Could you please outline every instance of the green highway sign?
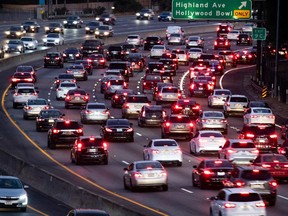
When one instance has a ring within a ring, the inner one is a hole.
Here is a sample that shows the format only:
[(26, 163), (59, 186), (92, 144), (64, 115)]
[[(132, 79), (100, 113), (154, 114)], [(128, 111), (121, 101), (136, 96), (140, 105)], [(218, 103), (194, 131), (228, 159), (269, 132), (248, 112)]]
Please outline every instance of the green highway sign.
[(266, 28), (261, 27), (259, 28), (253, 28), (252, 31), (252, 39), (255, 40), (266, 40)]
[(178, 19), (193, 20), (191, 19), (200, 20), (246, 20), (251, 18), (252, 2), (251, 0), (172, 0), (172, 16), (174, 19)]

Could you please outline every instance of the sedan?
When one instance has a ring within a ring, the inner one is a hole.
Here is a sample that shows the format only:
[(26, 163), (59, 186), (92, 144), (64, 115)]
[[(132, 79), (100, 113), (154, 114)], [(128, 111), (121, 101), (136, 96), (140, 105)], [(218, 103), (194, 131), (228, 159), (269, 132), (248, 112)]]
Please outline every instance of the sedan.
[(213, 93), (208, 97), (208, 107), (223, 107), (224, 103), (224, 101), (227, 97), (228, 96), (232, 95), (231, 91), (228, 89), (214, 89)]
[(23, 25), (21, 25), (26, 32), (30, 32), (34, 33), (36, 32), (38, 33), (40, 29), (40, 25), (36, 22), (38, 21), (34, 21), (30, 20), (32, 21), (27, 21), (23, 23), (21, 24)]
[(224, 115), (223, 112), (219, 111), (203, 111), (200, 115), (196, 120), (196, 130), (206, 130), (204, 129), (213, 130), (219, 130), (223, 132), (225, 134), (227, 134), (228, 127), (227, 120)]
[(94, 34), (95, 32), (99, 27), (100, 26), (104, 24), (100, 21), (91, 21), (87, 23), (85, 29), (85, 33), (88, 34)]
[(153, 139), (147, 144), (149, 145), (144, 145), (143, 155), (143, 159), (146, 160), (160, 161), (163, 164), (169, 163), (167, 164), (175, 164), (178, 166), (182, 166), (183, 157), (181, 148), (177, 142), (173, 139)]
[(168, 50), (165, 45), (154, 45), (150, 51), (150, 58), (160, 58), (162, 55), (163, 54), (168, 52)]
[(256, 61), (256, 54), (255, 54), (248, 50), (241, 50), (236, 52), (235, 51), (236, 60), (238, 64), (254, 64)]
[(13, 39), (19, 39), (25, 35), (26, 33), (26, 32), (22, 26), (11, 26), (9, 30), (7, 31), (5, 31), (6, 37), (6, 38)]
[(65, 99), (66, 95), (69, 90), (73, 90), (78, 88), (77, 84), (75, 82), (67, 81), (61, 81), (57, 89), (56, 90), (56, 99), (58, 100)]
[(71, 65), (67, 68), (66, 73), (69, 74), (73, 74), (76, 80), (82, 80), (87, 81), (88, 77), (88, 73), (87, 72), (82, 64), (73, 64), (75, 65)]
[(194, 61), (200, 58), (201, 54), (203, 54), (203, 49), (201, 48), (190, 48), (187, 53), (189, 60), (190, 61)]
[(258, 107), (254, 107), (247, 109), (245, 115), (243, 116), (244, 120), (244, 124), (248, 125), (253, 124), (270, 124), (274, 125), (275, 123), (275, 116), (270, 108)]
[(75, 60), (79, 60), (82, 59), (82, 54), (80, 50), (81, 49), (79, 49), (75, 47), (70, 47), (66, 48), (63, 52), (62, 55), (64, 62), (75, 62)]
[(186, 49), (188, 49), (192, 47), (198, 47), (203, 49), (204, 47), (204, 38), (203, 38), (200, 36), (189, 36), (187, 40), (186, 41)]
[(50, 106), (46, 100), (47, 99), (40, 98), (36, 98), (38, 99), (29, 99), (26, 103), (23, 108), (23, 119), (27, 120), (28, 119), (32, 117), (37, 117), (42, 109), (49, 109), (50, 107)]
[(60, 35), (62, 34), (54, 33), (48, 33), (46, 37), (44, 38), (43, 39), (44, 46), (59, 45), (63, 45), (64, 43), (64, 38)]
[(225, 49), (231, 50), (230, 49), (231, 46), (229, 41), (228, 39), (223, 37), (221, 37), (217, 38), (214, 42), (214, 50), (216, 50), (220, 48)]
[(60, 110), (50, 108), (52, 109), (47, 109), (41, 110), (37, 117), (36, 118), (36, 131), (39, 132), (44, 130), (47, 131), (51, 128), (55, 121), (55, 120), (60, 119), (64, 119), (62, 118), (66, 115), (64, 114), (62, 114)]
[(84, 109), (81, 110), (80, 115), (81, 123), (85, 124), (89, 122), (98, 122), (105, 123), (110, 117), (110, 113), (109, 108), (104, 104), (106, 103), (94, 103), (90, 102), (89, 104), (88, 102)]
[(9, 40), (4, 46), (4, 52), (8, 53), (13, 52), (19, 52), (20, 54), (25, 52), (25, 47), (23, 41), (19, 40)]
[(172, 12), (170, 11), (163, 11), (159, 14), (161, 15), (158, 15), (158, 21), (169, 21), (167, 22), (172, 21), (173, 21), (172, 14)]
[(236, 41), (237, 40), (239, 35), (241, 32), (240, 30), (231, 30), (227, 35), (227, 39), (231, 41), (234, 40), (232, 41)]
[(142, 93), (151, 92), (156, 87), (158, 82), (163, 82), (162, 76), (160, 74), (158, 75), (151, 74), (147, 74), (143, 77), (142, 82)]
[(134, 34), (136, 35), (132, 34), (134, 35), (128, 35), (126, 41), (126, 43), (131, 44), (138, 46), (142, 46), (143, 42), (143, 40), (140, 35)]
[(176, 33), (172, 33), (168, 38), (168, 45), (176, 44), (181, 45), (185, 44), (185, 39), (183, 35), (184, 34)]
[(58, 22), (52, 22), (48, 24), (49, 25), (44, 28), (46, 34), (51, 33), (59, 33), (64, 34), (64, 25), (63, 27), (62, 23)]
[(38, 45), (38, 40), (34, 39), (36, 38), (30, 37), (22, 37), (21, 40), (24, 44), (24, 46), (27, 50), (29, 49), (36, 50)]
[(210, 153), (208, 152), (217, 153), (221, 148), (218, 146), (223, 146), (226, 142), (226, 140), (222, 133), (218, 131), (213, 131), (205, 130), (203, 131), (198, 131), (189, 143), (189, 149), (191, 154), (200, 155), (198, 154), (205, 153)]
[(11, 87), (14, 88), (15, 88), (18, 83), (35, 83), (35, 79), (33, 77), (30, 72), (16, 72), (12, 75), (11, 80)]
[(159, 161), (134, 161), (133, 163), (129, 164), (127, 168), (124, 168), (124, 172), (123, 179), (124, 189), (128, 190), (129, 189), (133, 192), (137, 190), (138, 188), (143, 187), (159, 187), (164, 191), (168, 191), (168, 174), (166, 170)]
[(95, 38), (108, 37), (112, 37), (114, 34), (113, 27), (109, 25), (102, 25), (96, 30), (95, 31)]

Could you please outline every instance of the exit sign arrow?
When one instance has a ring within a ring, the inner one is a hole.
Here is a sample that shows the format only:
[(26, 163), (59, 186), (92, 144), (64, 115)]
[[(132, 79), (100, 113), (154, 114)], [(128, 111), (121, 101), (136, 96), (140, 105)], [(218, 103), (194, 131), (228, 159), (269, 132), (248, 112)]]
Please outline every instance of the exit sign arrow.
[(241, 4), (238, 9), (242, 9), (242, 8), (247, 6), (247, 1), (243, 1), (242, 3), (241, 1)]

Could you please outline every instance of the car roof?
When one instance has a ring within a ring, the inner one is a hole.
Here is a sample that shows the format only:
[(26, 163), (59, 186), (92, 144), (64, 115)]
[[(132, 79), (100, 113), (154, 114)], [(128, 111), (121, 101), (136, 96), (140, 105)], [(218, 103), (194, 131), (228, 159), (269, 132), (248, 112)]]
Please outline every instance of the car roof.
[(244, 142), (242, 143), (247, 142), (252, 142), (253, 144), (253, 140), (249, 139), (229, 139), (227, 140), (231, 143), (233, 143)]
[(200, 133), (198, 134), (211, 133), (215, 133), (222, 134), (221, 131), (211, 130), (202, 130), (198, 131)]
[(231, 194), (238, 193), (246, 192), (247, 194), (247, 192), (250, 193), (258, 193), (258, 192), (249, 188), (223, 188), (222, 191), (225, 191)]

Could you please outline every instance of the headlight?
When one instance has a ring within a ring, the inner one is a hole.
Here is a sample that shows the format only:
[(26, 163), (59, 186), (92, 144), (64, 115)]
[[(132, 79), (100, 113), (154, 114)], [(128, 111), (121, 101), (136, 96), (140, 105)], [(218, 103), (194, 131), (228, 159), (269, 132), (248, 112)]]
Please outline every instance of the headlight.
[(158, 17), (159, 18), (160, 18), (159, 14)]
[(136, 13), (136, 16), (140, 16), (140, 13)]
[(60, 31), (60, 28), (55, 28), (55, 31)]
[(7, 35), (10, 35), (10, 32), (9, 31), (5, 31), (6, 36)]
[(21, 35), (21, 32), (16, 32), (16, 35), (19, 36)]
[(68, 24), (67, 23), (66, 19), (65, 21), (63, 21), (64, 24)]
[(60, 39), (55, 39), (55, 42), (58, 43), (60, 42)]
[(109, 18), (105, 18), (105, 21), (109, 21)]
[(44, 38), (43, 41), (46, 42), (47, 42), (47, 38)]
[(148, 13), (144, 13), (144, 16), (148, 16), (149, 14)]
[(91, 29), (89, 27), (85, 27), (85, 30), (89, 31)]
[(28, 203), (28, 198), (26, 194), (23, 194), (25, 195), (21, 195), (19, 198), (19, 201), (23, 202), (22, 203), (22, 205), (27, 205)]
[(100, 34), (100, 32), (99, 31), (95, 31), (95, 34)]
[(49, 31), (49, 27), (45, 27), (46, 32), (48, 29)]
[(18, 44), (17, 49), (21, 49), (23, 47), (19, 45)]
[(36, 28), (34, 27), (36, 26), (31, 26), (32, 29)]
[(109, 32), (104, 32), (104, 35), (109, 35)]
[(10, 47), (7, 45), (8, 44), (4, 45), (4, 49), (6, 49), (6, 50)]
[(73, 24), (77, 24), (77, 21), (73, 21)]
[(171, 16), (167, 16), (168, 19), (171, 19)]
[(100, 20), (100, 18), (98, 17), (94, 18), (97, 20)]

